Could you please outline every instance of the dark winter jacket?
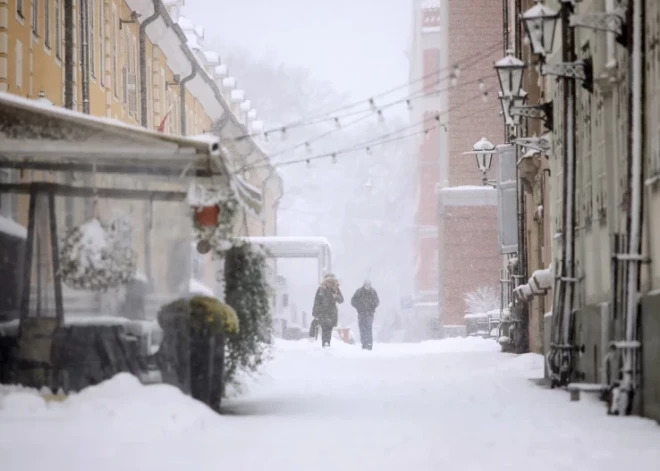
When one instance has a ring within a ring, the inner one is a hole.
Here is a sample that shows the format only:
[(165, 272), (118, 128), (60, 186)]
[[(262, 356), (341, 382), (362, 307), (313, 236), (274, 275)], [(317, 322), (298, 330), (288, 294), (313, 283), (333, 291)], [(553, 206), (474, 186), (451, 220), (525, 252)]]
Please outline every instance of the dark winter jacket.
[(379, 299), (376, 290), (373, 288), (367, 288), (363, 286), (356, 291), (351, 300), (351, 305), (357, 309), (359, 315), (374, 314), (376, 309), (379, 305)]
[(319, 320), (320, 323), (336, 327), (338, 320), (338, 314), (337, 303), (341, 304), (344, 300), (343, 296), (336, 281), (332, 282), (327, 282), (324, 279), (324, 283), (317, 289), (312, 314), (314, 318)]

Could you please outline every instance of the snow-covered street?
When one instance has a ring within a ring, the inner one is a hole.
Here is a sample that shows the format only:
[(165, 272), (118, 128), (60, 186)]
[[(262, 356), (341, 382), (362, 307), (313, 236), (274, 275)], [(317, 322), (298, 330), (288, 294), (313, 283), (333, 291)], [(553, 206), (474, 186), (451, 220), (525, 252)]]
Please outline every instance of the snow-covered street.
[(501, 354), (495, 342), (471, 338), (413, 344), (377, 345), (372, 353), (335, 341), (331, 349), (324, 350), (305, 341), (276, 343), (275, 359), (264, 368), (264, 375), (248, 385), (247, 394), (224, 402), (225, 415), (220, 417), (168, 386), (144, 387), (125, 374), (100, 386), (88, 389), (62, 403), (45, 404), (35, 393), (0, 390), (0, 460), (2, 471), (21, 471), (29, 469), (70, 470), (258, 470), (509, 470), (656, 470), (660, 461), (660, 425), (643, 419), (607, 417), (603, 405), (589, 398), (573, 404), (565, 392), (542, 389), (528, 379), (542, 376), (542, 357), (532, 354), (520, 356)]

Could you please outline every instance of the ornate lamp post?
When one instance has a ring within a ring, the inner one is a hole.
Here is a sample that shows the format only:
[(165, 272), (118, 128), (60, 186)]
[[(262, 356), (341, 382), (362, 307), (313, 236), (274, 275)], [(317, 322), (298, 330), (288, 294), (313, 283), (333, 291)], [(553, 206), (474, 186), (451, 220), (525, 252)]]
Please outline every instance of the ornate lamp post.
[(495, 147), (487, 138), (483, 137), (472, 146), (472, 151), (464, 152), (463, 155), (474, 155), (476, 160), (478, 170), (483, 174), (483, 184), (495, 187), (496, 186), (496, 182), (487, 178), (487, 173), (490, 169), (492, 162), (492, 157), (496, 152)]

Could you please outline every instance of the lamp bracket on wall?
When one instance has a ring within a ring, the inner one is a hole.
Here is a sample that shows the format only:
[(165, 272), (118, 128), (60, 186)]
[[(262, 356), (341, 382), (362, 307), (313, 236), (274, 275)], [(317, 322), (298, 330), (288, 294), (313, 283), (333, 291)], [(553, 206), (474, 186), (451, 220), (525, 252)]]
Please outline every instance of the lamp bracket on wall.
[(526, 118), (539, 119), (543, 121), (546, 128), (551, 131), (553, 130), (553, 106), (552, 102), (548, 102), (538, 105), (532, 105), (511, 107), (509, 112), (513, 116), (521, 116)]
[(619, 38), (624, 35), (626, 12), (624, 8), (620, 7), (610, 12), (602, 12), (590, 13), (582, 15), (571, 15), (569, 25), (572, 27), (583, 27), (594, 30), (613, 33)]
[(541, 75), (552, 75), (562, 77), (569, 78), (583, 82), (583, 87), (592, 93), (593, 89), (593, 82), (592, 65), (591, 60), (587, 59), (578, 61), (555, 64), (543, 64), (541, 67)]

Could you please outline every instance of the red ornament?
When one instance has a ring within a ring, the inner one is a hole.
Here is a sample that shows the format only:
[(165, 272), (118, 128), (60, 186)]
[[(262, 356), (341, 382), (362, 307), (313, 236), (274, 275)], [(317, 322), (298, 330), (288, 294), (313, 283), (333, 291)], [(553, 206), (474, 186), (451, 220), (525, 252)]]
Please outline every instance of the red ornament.
[(195, 209), (195, 218), (198, 225), (202, 227), (213, 227), (218, 225), (218, 220), (220, 213), (220, 205), (213, 205), (215, 206), (197, 207)]

